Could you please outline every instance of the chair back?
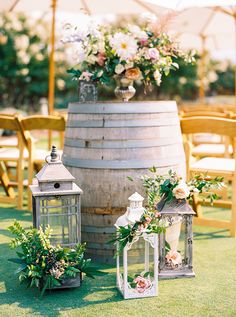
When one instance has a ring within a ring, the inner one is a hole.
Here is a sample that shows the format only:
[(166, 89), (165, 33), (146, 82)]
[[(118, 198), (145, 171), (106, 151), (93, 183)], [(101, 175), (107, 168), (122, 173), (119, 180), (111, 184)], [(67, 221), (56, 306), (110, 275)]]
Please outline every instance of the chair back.
[(24, 118), (21, 119), (21, 123), (24, 130), (24, 131), (41, 130), (61, 131), (65, 131), (65, 118), (62, 116), (46, 116), (38, 115), (35, 115)]
[(227, 136), (232, 138), (236, 138), (236, 120), (226, 118), (208, 117), (202, 116), (199, 116), (195, 117), (181, 118), (180, 122), (181, 126), (182, 133), (186, 135), (190, 134), (201, 133), (209, 133)]
[(65, 117), (63, 116), (53, 116), (33, 115), (25, 118), (20, 118), (20, 123), (24, 137), (27, 141), (31, 138), (30, 131), (38, 130), (55, 131), (59, 132), (60, 138), (60, 148), (63, 148), (64, 142), (64, 134), (66, 123)]
[(20, 131), (20, 128), (19, 123), (17, 119), (18, 118), (17, 116), (13, 116), (4, 114), (0, 114), (0, 129), (15, 131)]

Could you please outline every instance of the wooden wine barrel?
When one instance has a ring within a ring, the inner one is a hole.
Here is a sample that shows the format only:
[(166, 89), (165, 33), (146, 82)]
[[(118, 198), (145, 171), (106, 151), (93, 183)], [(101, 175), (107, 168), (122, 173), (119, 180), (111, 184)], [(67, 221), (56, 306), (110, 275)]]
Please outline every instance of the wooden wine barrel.
[[(114, 224), (118, 216), (125, 212), (128, 202), (128, 197), (136, 191), (144, 195), (142, 185), (139, 179), (141, 175), (147, 174), (147, 169), (155, 165), (161, 175), (171, 169), (175, 170), (181, 175), (185, 176), (185, 158), (176, 103), (172, 101), (153, 101), (151, 102), (107, 103), (73, 103), (69, 104), (67, 125), (66, 129), (63, 162), (75, 177), (77, 182), (84, 192), (82, 199), (82, 240), (87, 242), (87, 253), (95, 260), (108, 263), (114, 262), (114, 246), (106, 244), (114, 230)], [(134, 181), (130, 181), (127, 177), (132, 177)]]

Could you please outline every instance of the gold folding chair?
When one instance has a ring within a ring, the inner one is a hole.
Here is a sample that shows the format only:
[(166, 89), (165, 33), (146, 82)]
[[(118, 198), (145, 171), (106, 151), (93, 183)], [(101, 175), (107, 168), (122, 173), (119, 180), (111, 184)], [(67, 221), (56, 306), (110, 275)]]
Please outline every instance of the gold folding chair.
[[(204, 218), (200, 208), (203, 201), (195, 199), (195, 204), (198, 216), (195, 220), (195, 224), (229, 229), (231, 236), (236, 237), (236, 175), (235, 170), (236, 154), (233, 150), (233, 158), (226, 158), (206, 157), (191, 164), (191, 146), (186, 146), (186, 156), (188, 175), (192, 175), (202, 173), (207, 173), (208, 175), (215, 176), (219, 175), (232, 182), (232, 203), (226, 199), (216, 202), (214, 204), (223, 207), (231, 207), (231, 220), (227, 221)], [(181, 128), (185, 138), (190, 134), (201, 133), (210, 133), (224, 135), (232, 139), (233, 141), (233, 148), (235, 148), (236, 142), (236, 120), (224, 118), (200, 117), (181, 118)]]
[[(60, 147), (59, 153), (61, 156), (64, 143), (64, 134), (66, 122), (64, 116), (50, 116), (35, 115), (24, 118), (20, 118), (20, 124), (24, 138), (27, 145), (28, 153), (28, 185), (32, 184), (34, 173), (35, 170), (37, 173), (45, 162), (45, 157), (49, 154), (48, 147), (44, 149), (38, 148), (36, 143), (32, 135), (32, 131), (57, 131), (59, 134), (59, 149)], [(31, 208), (31, 194), (28, 187), (28, 207)], [(40, 135), (37, 135), (38, 140), (40, 137)], [(46, 138), (48, 135), (46, 133)]]
[[(207, 133), (205, 134), (196, 134), (189, 136), (189, 140), (191, 141), (194, 146), (192, 149), (192, 155), (197, 158), (202, 158), (207, 156), (216, 157), (232, 157), (233, 150), (230, 138), (225, 136), (216, 135), (216, 134)], [(223, 111), (216, 111), (210, 110), (204, 109), (206, 110), (199, 110), (185, 111), (187, 112), (182, 111), (180, 115), (182, 119), (183, 118), (197, 117), (201, 116), (201, 117), (205, 116), (209, 117), (226, 118), (232, 118), (235, 116), (233, 112), (229, 111), (221, 112)]]
[[(13, 116), (1, 115), (0, 113), (0, 129), (15, 131), (17, 136), (15, 144), (8, 144), (6, 139), (1, 143), (0, 152), (0, 178), (1, 184), (5, 192), (6, 196), (0, 195), (0, 202), (5, 203), (10, 203), (17, 204), (18, 209), (23, 209), (23, 183), (24, 163), (27, 156), (27, 152), (23, 150), (25, 145), (18, 119), (17, 115)], [(12, 180), (12, 178), (9, 172), (10, 168), (6, 168), (12, 163), (15, 163), (16, 168), (16, 172), (15, 179)], [(17, 195), (14, 189), (16, 185), (18, 189)]]

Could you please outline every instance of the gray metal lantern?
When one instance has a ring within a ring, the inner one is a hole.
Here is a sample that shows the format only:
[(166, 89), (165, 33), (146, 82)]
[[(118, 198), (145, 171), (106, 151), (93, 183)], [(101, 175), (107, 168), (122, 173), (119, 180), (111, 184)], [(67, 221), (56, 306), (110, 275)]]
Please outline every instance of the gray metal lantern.
[(75, 178), (70, 173), (61, 162), (55, 146), (52, 146), (52, 150), (50, 155), (46, 157), (46, 163), (36, 176), (36, 183), (30, 186), (33, 198), (33, 225), (38, 229), (40, 225), (44, 229), (48, 224), (53, 230), (51, 240), (53, 244), (60, 244), (63, 246), (67, 246), (71, 247), (80, 242), (81, 240), (81, 222), (80, 199), (80, 195), (82, 194), (82, 190), (73, 182)]
[(161, 214), (162, 220), (168, 223), (168, 227), (165, 233), (161, 233), (159, 237), (159, 278), (169, 278), (190, 277), (194, 277), (195, 275), (192, 264), (193, 251), (193, 242), (192, 219), (195, 213), (185, 199), (178, 200), (174, 197), (170, 202), (164, 197), (157, 205), (157, 209)]

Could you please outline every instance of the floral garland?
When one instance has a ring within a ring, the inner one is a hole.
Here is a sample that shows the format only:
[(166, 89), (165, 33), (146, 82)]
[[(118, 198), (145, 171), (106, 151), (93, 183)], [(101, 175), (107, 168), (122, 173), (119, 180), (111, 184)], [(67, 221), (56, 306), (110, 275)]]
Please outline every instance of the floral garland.
[(225, 186), (223, 182), (223, 177), (217, 176), (213, 178), (206, 174), (195, 175), (190, 181), (186, 182), (179, 176), (174, 171), (170, 170), (167, 175), (160, 175), (156, 174), (157, 171), (155, 167), (148, 170), (155, 176), (145, 175), (141, 178), (148, 197), (148, 205), (154, 207), (157, 202), (161, 198), (165, 195), (166, 199), (170, 201), (173, 198), (191, 200), (194, 194), (208, 193), (207, 198), (213, 203), (214, 200), (219, 198), (218, 195), (211, 191), (222, 189)]
[(77, 64), (71, 69), (67, 71), (74, 76), (74, 79), (99, 82), (108, 86), (112, 78), (122, 77), (132, 81), (137, 80), (147, 85), (153, 84), (159, 86), (161, 83), (163, 74), (168, 75), (171, 70), (175, 70), (179, 68), (177, 58), (183, 59), (185, 62), (190, 63), (194, 62), (193, 52), (188, 54), (180, 50), (177, 43), (167, 34), (157, 28), (158, 22), (154, 23), (147, 23), (142, 27), (135, 25), (129, 25), (124, 28), (120, 28), (112, 29), (107, 26), (96, 25), (92, 20), (89, 24), (83, 27), (77, 27), (67, 22), (64, 27), (64, 38), (61, 40), (65, 43), (73, 43), (74, 49), (74, 58)]
[[(200, 194), (207, 192), (211, 202), (218, 198), (217, 194), (210, 192), (215, 189), (221, 189), (224, 185), (223, 178), (218, 176), (213, 178), (207, 175), (197, 175), (187, 183), (181, 177), (177, 175), (177, 173), (170, 170), (167, 175), (156, 175), (157, 169), (154, 167), (148, 170), (155, 175), (154, 176), (146, 175), (142, 176), (141, 179), (148, 198), (148, 206), (139, 220), (132, 224), (128, 224), (126, 227), (122, 226), (118, 227), (116, 235), (110, 242), (111, 243), (119, 242), (119, 247), (117, 252), (119, 255), (128, 243), (132, 243), (135, 236), (140, 236), (144, 233), (150, 234), (154, 232), (158, 234), (164, 232), (169, 225), (167, 221), (161, 217), (161, 213), (156, 210), (156, 204), (161, 198), (165, 197), (168, 202), (174, 198), (181, 200), (190, 200), (194, 194)], [(170, 252), (168, 260), (171, 264), (176, 265), (180, 262), (179, 255), (175, 253)], [(167, 243), (166, 247), (167, 251), (170, 251), (170, 247)], [(128, 177), (130, 181), (134, 180), (130, 177)]]

